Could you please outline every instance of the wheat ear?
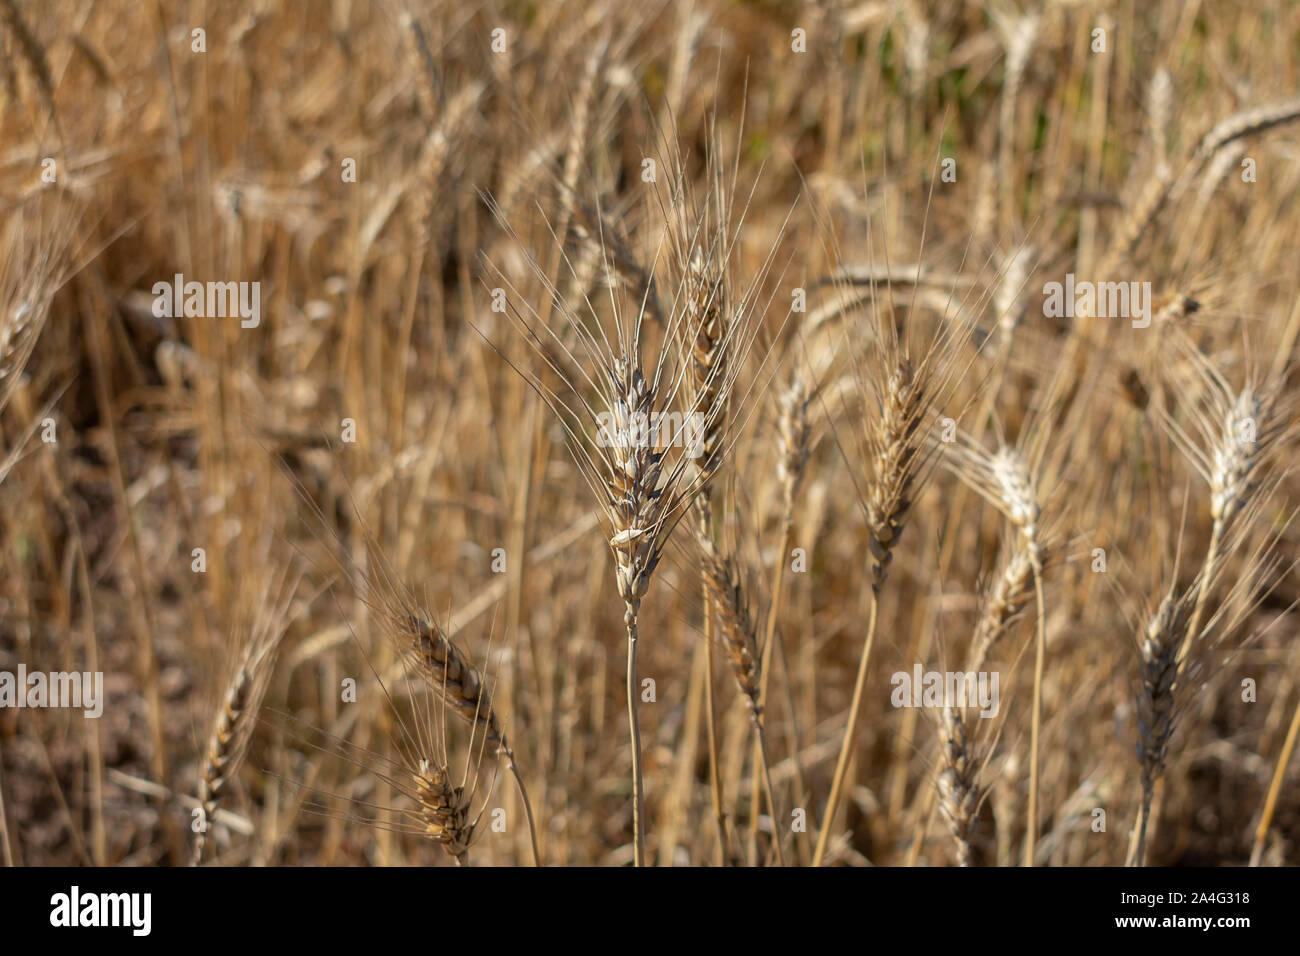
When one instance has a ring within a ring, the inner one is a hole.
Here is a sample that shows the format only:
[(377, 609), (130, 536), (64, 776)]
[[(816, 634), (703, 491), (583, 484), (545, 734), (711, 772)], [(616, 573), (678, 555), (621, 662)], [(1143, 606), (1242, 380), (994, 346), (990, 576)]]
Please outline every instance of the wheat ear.
[(857, 735), (869, 660), (876, 629), (878, 594), (886, 579), (894, 550), (901, 535), (910, 506), (913, 487), (923, 463), (917, 432), (921, 418), (928, 405), (925, 376), (918, 376), (907, 358), (898, 358), (887, 377), (880, 401), (880, 411), (875, 426), (869, 432), (868, 445), (872, 468), (866, 496), (867, 523), (870, 534), (872, 593), (867, 632), (860, 659), (848, 718), (813, 860), (813, 866), (820, 866), (823, 861)]
[[(796, 374), (778, 399), (778, 476), (783, 504), (781, 543), (773, 573), (772, 598), (765, 625), (760, 671), (759, 706), (764, 707), (766, 703), (774, 650), (778, 639), (776, 628), (782, 602), (786, 560), (793, 543), (796, 497), (803, 479), (810, 453), (811, 433), (808, 414), (809, 397), (802, 379)], [(754, 779), (751, 788), (751, 842), (757, 844), (757, 823), (761, 808), (762, 793), (758, 776), (765, 762), (756, 739), (754, 759)], [(801, 772), (796, 761), (795, 768), (797, 792), (803, 792)]]
[(510, 746), (480, 672), (445, 634), (434, 620), (411, 602), (404, 612), (385, 618), (400, 636), (399, 644), (425, 681), (457, 716), (472, 726), (472, 734), (480, 734), (484, 743), (495, 747), (497, 753), (504, 757), (518, 789), (524, 807), (535, 866), (542, 866), (532, 808), (513, 750)]
[(1043, 536), (1040, 525), (1042, 510), (1039, 501), (1038, 479), (1020, 449), (1004, 444), (991, 454), (972, 442), (954, 447), (953, 464), (957, 474), (978, 493), (1000, 510), (1019, 531), (1019, 537), (1031, 570), (1037, 611), (1033, 695), (1031, 707), (1030, 772), (1024, 864), (1034, 866), (1037, 833), (1042, 695), (1046, 651), (1045, 604), (1043, 585)]
[(1131, 255), (1167, 204), (1183, 191), (1197, 174), (1218, 152), (1239, 139), (1300, 119), (1300, 99), (1248, 109), (1228, 116), (1206, 132), (1185, 162), (1178, 176), (1174, 176), (1162, 157), (1157, 157), (1153, 172), (1140, 189), (1136, 199), (1118, 229), (1099, 274), (1106, 275), (1118, 264)]
[(1135, 844), (1130, 862), (1140, 866), (1145, 857), (1147, 832), (1155, 785), (1163, 770), (1169, 740), (1174, 730), (1181, 663), (1179, 650), (1187, 630), (1188, 612), (1186, 601), (1171, 591), (1164, 598), (1148, 622), (1139, 644), (1141, 667), (1141, 682), (1137, 700), (1138, 732), (1137, 752), (1141, 778), (1141, 804)]
[(991, 648), (1007, 631), (1034, 594), (1033, 569), (1026, 549), (1016, 549), (988, 592), (980, 618), (975, 628), (968, 670), (980, 671)]
[(1290, 433), (1288, 404), (1279, 402), (1279, 384), (1252, 376), (1240, 391), (1234, 392), (1211, 362), (1186, 338), (1179, 335), (1179, 341), (1203, 387), (1202, 401), (1190, 414), (1200, 439), (1191, 438), (1167, 413), (1162, 416), (1167, 430), (1210, 487), (1211, 535), (1197, 584), (1189, 627), (1179, 654), (1184, 658), (1204, 616), (1211, 584), (1216, 580), (1229, 533), (1253, 512), (1254, 507), (1271, 488), (1272, 482), (1266, 479), (1264, 464), (1272, 448)]
[(701, 535), (701, 561), (706, 591), (718, 621), (717, 632), (725, 648), (737, 686), (746, 699), (758, 749), (758, 761), (764, 792), (774, 823), (772, 844), (778, 866), (784, 865), (780, 834), (774, 825), (777, 818), (766, 755), (760, 682), (760, 663), (754, 622), (751, 617), (738, 563), (732, 555), (722, 551)]
[(191, 865), (196, 866), (201, 862), (208, 828), (214, 819), (222, 793), (241, 765), (273, 670), (285, 628), (285, 614), (295, 588), (289, 587), (285, 598), (261, 621), (256, 624), (227, 684), (208, 744), (200, 776), (198, 797), (203, 817), (194, 837)]
[[(727, 413), (725, 386), (727, 369), (725, 282), (706, 271), (700, 248), (696, 246), (685, 271), (685, 289), (687, 304), (693, 315), (693, 336), (689, 346), (688, 396), (691, 407), (709, 409), (699, 441), (697, 462), (699, 491), (694, 504), (701, 546), (712, 545), (712, 485), (721, 461)], [(708, 567), (701, 566), (701, 581), (705, 650), (705, 716), (712, 806), (720, 860), (725, 860), (727, 853), (726, 821), (723, 806), (717, 734), (713, 650), (715, 625)]]
[(974, 857), (972, 837), (983, 795), (979, 778), (982, 763), (970, 744), (964, 719), (955, 709), (946, 707), (942, 711), (940, 723), (942, 768), (936, 780), (940, 811), (946, 821), (956, 849), (958, 864), (963, 867), (972, 866)]
[(424, 758), (411, 775), (414, 789), (420, 808), (419, 812), (424, 834), (439, 845), (460, 865), (469, 865), (469, 850), (475, 827), (470, 818), (470, 795), (464, 787), (452, 785), (446, 769)]

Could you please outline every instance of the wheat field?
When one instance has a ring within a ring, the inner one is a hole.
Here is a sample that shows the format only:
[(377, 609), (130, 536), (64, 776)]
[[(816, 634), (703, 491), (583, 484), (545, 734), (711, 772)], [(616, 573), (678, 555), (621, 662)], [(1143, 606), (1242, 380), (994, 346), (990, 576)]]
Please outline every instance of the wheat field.
[(1300, 653), (1296, 614), (1296, 365), (1300, 332), (1300, 7), (1290, 3), (960, 0), (204, 0), (0, 0), (0, 857), (6, 865), (1278, 866), (1300, 862)]

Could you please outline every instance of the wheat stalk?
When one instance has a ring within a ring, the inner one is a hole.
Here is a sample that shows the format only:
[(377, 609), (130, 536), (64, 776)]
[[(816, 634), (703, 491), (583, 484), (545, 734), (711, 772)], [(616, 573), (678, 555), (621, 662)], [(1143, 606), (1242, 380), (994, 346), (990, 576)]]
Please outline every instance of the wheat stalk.
[(1264, 465), (1274, 446), (1285, 440), (1293, 431), (1290, 415), (1293, 402), (1279, 402), (1280, 383), (1250, 375), (1242, 389), (1235, 392), (1209, 360), (1182, 334), (1177, 339), (1202, 386), (1201, 400), (1191, 410), (1191, 419), (1200, 438), (1193, 438), (1164, 410), (1161, 417), (1172, 438), (1209, 486), (1212, 529), (1192, 605), (1191, 618), (1180, 656), (1188, 654), (1190, 640), (1197, 632), (1206, 608), (1209, 586), (1215, 579), (1224, 556), (1225, 542), (1231, 530), (1247, 518), (1276, 481), (1266, 479)]
[(865, 641), (861, 655), (846, 726), (813, 860), (814, 867), (822, 865), (857, 734), (869, 659), (876, 628), (878, 594), (887, 576), (889, 566), (911, 504), (911, 495), (924, 462), (922, 443), (918, 441), (917, 428), (929, 404), (925, 375), (918, 377), (909, 359), (899, 356), (886, 378), (876, 420), (867, 437), (871, 467), (866, 496), (867, 525), (870, 533), (872, 599)]
[[(773, 849), (778, 867), (784, 865), (781, 836), (776, 827), (777, 818), (766, 751), (761, 693), (761, 667), (754, 623), (751, 617), (738, 562), (732, 554), (720, 550), (701, 534), (700, 542), (704, 580), (710, 603), (718, 618), (718, 633), (726, 650), (734, 678), (747, 703), (751, 722), (755, 733), (757, 753), (756, 772), (761, 773), (761, 782), (773, 821)], [(757, 822), (751, 819), (751, 829), (756, 830)]]
[[(1209, 542), (1195, 581), (1177, 603), (1167, 595), (1140, 647), (1144, 679), (1139, 700), (1139, 759), (1142, 775), (1142, 801), (1129, 861), (1138, 866), (1145, 862), (1146, 832), (1152, 812), (1155, 782), (1162, 773), (1179, 675), (1188, 667), (1195, 643), (1215, 624), (1243, 588), (1268, 589), (1267, 553), (1256, 552), (1249, 556), (1246, 571), (1235, 580), (1228, 597), (1206, 626), (1202, 627), (1211, 594), (1229, 554), (1243, 543), (1259, 516), (1260, 508), (1279, 478), (1265, 474), (1265, 464), (1273, 448), (1288, 440), (1294, 429), (1291, 419), (1292, 401), (1279, 401), (1280, 383), (1249, 374), (1241, 391), (1234, 391), (1216, 368), (1184, 335), (1176, 338), (1202, 388), (1200, 401), (1191, 408), (1191, 418), (1200, 440), (1194, 438), (1162, 408), (1162, 419), (1173, 440), (1209, 485), (1212, 526)], [(1164, 636), (1151, 634), (1158, 621), (1178, 639), (1171, 652)]]
[[(772, 599), (765, 625), (760, 671), (759, 706), (764, 707), (766, 703), (774, 650), (779, 639), (776, 628), (782, 602), (785, 571), (793, 541), (796, 497), (807, 467), (811, 444), (811, 430), (808, 414), (809, 397), (803, 379), (796, 373), (778, 397), (778, 450), (777, 475), (781, 490), (782, 512), (781, 541), (773, 574)], [(756, 739), (754, 759), (755, 765), (751, 804), (751, 843), (757, 845), (757, 823), (761, 808), (762, 791), (757, 776), (766, 763), (760, 744)], [(796, 787), (803, 792), (801, 776), (796, 763)]]
[(256, 622), (227, 682), (208, 743), (200, 775), (198, 798), (202, 816), (194, 833), (191, 865), (196, 866), (202, 861), (208, 827), (214, 822), (223, 792), (242, 764), (274, 667), (287, 624), (288, 607), (296, 594), (297, 580), (286, 587), (274, 605), (263, 609), (260, 620)]
[(942, 324), (914, 363), (910, 345), (903, 341), (891, 315), (877, 308), (869, 327), (874, 353), (865, 371), (854, 362), (861, 392), (874, 398), (874, 413), (859, 436), (862, 467), (866, 470), (865, 491), (855, 477), (855, 485), (868, 529), (871, 560), (871, 595), (869, 615), (846, 725), (812, 863), (822, 865), (843, 793), (858, 730), (869, 663), (877, 625), (879, 596), (915, 497), (930, 474), (937, 443), (921, 431), (921, 423), (928, 420), (931, 410), (948, 396), (959, 371), (958, 356), (967, 343), (974, 313), (961, 316), (942, 315)]
[[(724, 454), (728, 404), (739, 368), (756, 332), (751, 292), (732, 304), (725, 296), (725, 273), (736, 238), (727, 232), (727, 191), (718, 176), (709, 183), (718, 214), (690, 218), (691, 202), (681, 187), (682, 166), (676, 158), (676, 186), (663, 209), (669, 268), (676, 270), (675, 297), (666, 315), (659, 315), (652, 269), (636, 268), (638, 298), (630, 307), (614, 293), (618, 285), (599, 207), (595, 219), (613, 316), (613, 338), (607, 332), (607, 320), (584, 298), (582, 313), (565, 300), (549, 272), (527, 255), (532, 274), (548, 292), (577, 344), (568, 344), (510, 283), (508, 316), (560, 380), (561, 392), (518, 369), (561, 421), (573, 459), (601, 507), (614, 560), (616, 589), (623, 602), (627, 649), (627, 704), (632, 756), (633, 863), (644, 864), (644, 823), (640, 733), (637, 712), (637, 657), (640, 607), (674, 528), (715, 474)], [(669, 455), (652, 423), (680, 402), (685, 416), (702, 418), (705, 431), (694, 449), (704, 460), (692, 470), (690, 450)], [(666, 319), (653, 361), (643, 366), (643, 334), (646, 319)], [(552, 233), (562, 247), (567, 227)], [(572, 195), (572, 183), (565, 181), (565, 193)]]
[(1043, 591), (1043, 536), (1040, 526), (1042, 511), (1039, 501), (1038, 479), (1024, 453), (1016, 447), (1003, 444), (992, 454), (970, 441), (954, 446), (951, 463), (960, 478), (1003, 513), (1017, 529), (1032, 575), (1037, 611), (1033, 697), (1031, 706), (1030, 775), (1027, 817), (1028, 823), (1024, 858), (1026, 866), (1033, 866), (1037, 834), (1042, 690), (1046, 651), (1045, 602)]
[[(726, 328), (725, 276), (714, 276), (706, 272), (701, 249), (695, 246), (685, 269), (686, 302), (695, 315), (693, 340), (689, 343), (690, 374), (687, 380), (689, 405), (713, 410), (700, 435), (696, 465), (699, 475), (699, 491), (695, 504), (700, 541), (707, 546), (711, 546), (712, 485), (720, 464), (727, 414), (724, 390), (728, 368)], [(726, 823), (723, 809), (714, 694), (713, 634), (714, 618), (708, 567), (701, 566), (701, 579), (705, 649), (705, 718), (710, 771), (710, 787), (720, 859), (725, 859), (727, 850)]]

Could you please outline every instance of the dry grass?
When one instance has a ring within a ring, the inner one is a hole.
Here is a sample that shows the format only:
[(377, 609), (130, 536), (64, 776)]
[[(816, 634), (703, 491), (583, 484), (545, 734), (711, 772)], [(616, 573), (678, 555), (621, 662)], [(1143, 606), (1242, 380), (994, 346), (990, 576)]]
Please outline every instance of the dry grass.
[[(1300, 236), (1296, 46), (1300, 13), (1284, 4), (872, 4), (736, 2), (455, 3), (445, 0), (168, 4), (0, 0), (0, 671), (102, 671), (103, 717), (68, 708), (0, 708), (0, 859), (16, 864), (957, 865), (1288, 864), (1300, 858), (1294, 501)], [(892, 677), (960, 666), (999, 676), (1000, 706), (895, 706)], [(176, 277), (203, 283), (260, 283), (260, 318), (159, 313), (155, 285)], [(1046, 282), (1150, 282), (1149, 326), (1082, 300), (1071, 315), (1047, 309)], [(695, 412), (702, 427), (694, 446), (670, 424)]]

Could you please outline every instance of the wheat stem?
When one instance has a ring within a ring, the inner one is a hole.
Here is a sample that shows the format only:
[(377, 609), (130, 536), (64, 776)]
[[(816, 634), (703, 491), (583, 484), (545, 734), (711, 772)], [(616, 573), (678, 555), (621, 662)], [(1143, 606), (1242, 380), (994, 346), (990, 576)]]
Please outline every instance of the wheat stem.
[(522, 802), (528, 827), (534, 863), (536, 867), (542, 867), (541, 856), (538, 844), (536, 828), (531, 805), (522, 776), (518, 768), (513, 752), (508, 750), (503, 753), (507, 760), (507, 766), (515, 780)]
[(727, 846), (725, 811), (723, 806), (716, 724), (713, 648), (714, 634), (713, 617), (706, 574), (702, 573), (702, 582), (704, 617), (704, 639), (706, 644), (705, 669), (705, 711), (712, 808), (716, 828), (718, 852), (717, 862), (719, 866), (725, 865)]
[[(783, 868), (785, 864), (771, 781), (770, 769), (767, 758), (763, 724), (760, 713), (756, 710), (751, 710), (752, 722), (755, 730), (758, 768), (761, 774), (762, 787), (772, 820), (772, 843), (777, 865)], [(757, 825), (756, 820), (750, 822), (755, 833)]]
[(1031, 724), (1030, 761), (1030, 776), (1027, 818), (1027, 830), (1024, 865), (1033, 868), (1038, 826), (1038, 802), (1042, 692), (1046, 646), (1045, 621), (1045, 606), (1042, 582), (1041, 563), (1036, 548), (1031, 544), (1030, 557), (1034, 576), (1035, 598), (1037, 606), (1037, 621), (1035, 647), (1035, 661)]
[(842, 741), (836, 768), (813, 860), (813, 866), (818, 867), (822, 865), (849, 764), (856, 741), (858, 721), (860, 717), (869, 660), (876, 628), (878, 598), (873, 589), (871, 600), (867, 633), (860, 659), (848, 720)]
[(1300, 699), (1298, 699), (1289, 727), (1272, 779), (1256, 834), (1251, 856), (1250, 865), (1255, 867), (1259, 865), (1268, 831), (1273, 818), (1285, 775), (1300, 732)]
[[(760, 681), (758, 703), (760, 708), (765, 708), (776, 633), (776, 623), (780, 611), (785, 568), (785, 556), (789, 551), (793, 536), (793, 515), (787, 510), (781, 546), (774, 575), (772, 603), (767, 618), (760, 670)], [(753, 757), (754, 761), (753, 779), (751, 788), (750, 833), (751, 846), (757, 847), (758, 820), (762, 807), (762, 800), (766, 798), (770, 811), (775, 812), (770, 793), (760, 791), (758, 776), (761, 770), (766, 771), (766, 760), (762, 751), (762, 740), (756, 738)]]
[(641, 745), (637, 705), (637, 667), (636, 660), (638, 635), (637, 618), (639, 607), (639, 599), (626, 602), (625, 620), (627, 636), (627, 695), (630, 738), (632, 753), (632, 801), (634, 840), (634, 865), (640, 867), (645, 865), (645, 851), (642, 764)]

